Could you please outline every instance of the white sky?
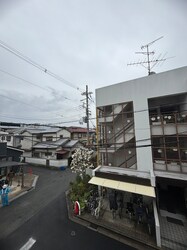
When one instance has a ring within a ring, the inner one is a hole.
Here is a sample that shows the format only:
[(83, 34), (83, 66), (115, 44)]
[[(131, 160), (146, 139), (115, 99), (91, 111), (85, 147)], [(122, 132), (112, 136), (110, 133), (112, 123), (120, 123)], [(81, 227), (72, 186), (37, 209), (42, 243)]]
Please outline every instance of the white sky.
[[(68, 86), (22, 60), (0, 46), (0, 121), (6, 121), (30, 123), (34, 122), (47, 123), (59, 123), (65, 126), (79, 126), (79, 119), (85, 115), (85, 111), (79, 107), (83, 98), (80, 91), (84, 91), (87, 84), (94, 100), (95, 88), (97, 88), (132, 79), (147, 76), (147, 70), (141, 66), (127, 66), (127, 63), (144, 60), (146, 56), (134, 54), (138, 51), (142, 51), (140, 47), (160, 37), (165, 36), (150, 47), (150, 51), (155, 51), (154, 59), (159, 56), (172, 57), (152, 70), (158, 73), (187, 65), (187, 34), (186, 30), (187, 22), (187, 0), (181, 0), (52, 0), (0, 0), (0, 40), (17, 50), (37, 63), (73, 84), (75, 88)], [(95, 123), (95, 104), (92, 102), (90, 107), (92, 111), (92, 122)], [(24, 79), (39, 86), (33, 85), (6, 74), (2, 71)]]

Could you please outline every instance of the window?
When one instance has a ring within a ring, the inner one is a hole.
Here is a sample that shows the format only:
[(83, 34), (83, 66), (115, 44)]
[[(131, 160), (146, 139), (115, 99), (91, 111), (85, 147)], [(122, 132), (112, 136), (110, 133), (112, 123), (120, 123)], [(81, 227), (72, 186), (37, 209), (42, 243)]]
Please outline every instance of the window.
[(45, 156), (52, 156), (52, 152), (47, 152), (46, 151)]
[(46, 136), (46, 141), (52, 141), (53, 139), (53, 137), (51, 136), (47, 137)]
[(10, 142), (11, 140), (11, 136), (7, 136), (7, 141)]
[(0, 175), (2, 176), (6, 176), (6, 167), (2, 167), (1, 169), (0, 167)]
[(78, 138), (81, 138), (82, 136), (82, 134), (80, 132), (78, 135)]
[(40, 153), (38, 152), (34, 152), (33, 155), (34, 157), (39, 158), (40, 157)]
[(60, 139), (64, 138), (63, 137), (63, 135), (60, 135)]

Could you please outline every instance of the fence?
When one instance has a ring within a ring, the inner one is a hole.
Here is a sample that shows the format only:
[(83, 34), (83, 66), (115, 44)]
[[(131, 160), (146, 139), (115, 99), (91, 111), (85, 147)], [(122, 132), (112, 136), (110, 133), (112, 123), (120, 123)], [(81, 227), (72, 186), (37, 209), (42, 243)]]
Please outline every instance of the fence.
[(68, 166), (68, 159), (58, 160), (54, 160), (42, 158), (26, 157), (24, 157), (24, 161), (27, 163), (35, 164), (44, 166), (49, 167), (62, 168), (67, 168)]

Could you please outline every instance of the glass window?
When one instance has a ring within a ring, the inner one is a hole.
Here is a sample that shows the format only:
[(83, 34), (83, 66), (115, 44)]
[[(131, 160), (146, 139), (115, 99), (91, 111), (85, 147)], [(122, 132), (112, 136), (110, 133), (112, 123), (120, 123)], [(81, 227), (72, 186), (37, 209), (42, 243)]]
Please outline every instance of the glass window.
[(11, 136), (7, 136), (7, 141), (10, 142), (11, 140)]
[(172, 147), (177, 147), (177, 137), (175, 136), (165, 136), (165, 143), (167, 148)]
[(46, 151), (45, 156), (51, 156), (52, 154), (52, 152), (47, 152)]
[(166, 152), (167, 160), (178, 160), (179, 158), (179, 156), (177, 148), (168, 148), (170, 149), (166, 149)]
[(39, 158), (40, 156), (39, 152), (34, 152), (33, 155), (34, 157)]
[(47, 137), (46, 136), (46, 141), (52, 141), (53, 139), (53, 137), (51, 136)]

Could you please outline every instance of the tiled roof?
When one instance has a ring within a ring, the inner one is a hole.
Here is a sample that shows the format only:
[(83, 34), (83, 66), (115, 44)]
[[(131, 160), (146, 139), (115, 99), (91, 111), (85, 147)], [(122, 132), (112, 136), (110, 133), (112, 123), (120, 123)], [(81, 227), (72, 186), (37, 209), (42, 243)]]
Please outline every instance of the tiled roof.
[[(69, 132), (73, 133), (77, 132), (78, 133), (87, 133), (87, 128), (77, 127), (69, 127), (66, 129), (70, 131)], [(92, 131), (92, 133), (96, 132), (93, 130), (89, 130), (90, 134)]]
[(64, 138), (62, 139), (61, 139), (57, 141), (49, 141), (41, 142), (33, 146), (33, 148), (37, 149), (37, 148), (41, 149), (42, 148), (55, 148), (53, 149), (60, 147), (58, 146), (62, 146), (70, 139)]
[(69, 141), (65, 144), (62, 146), (65, 148), (70, 148), (77, 144), (79, 141), (77, 140), (71, 140)]
[(63, 150), (59, 150), (55, 152), (58, 154), (66, 154), (68, 151), (61, 149)]
[(59, 131), (60, 130), (62, 129), (59, 128), (27, 128), (23, 131), (25, 132), (26, 131), (30, 133), (31, 134), (42, 134), (51, 133), (55, 133)]

